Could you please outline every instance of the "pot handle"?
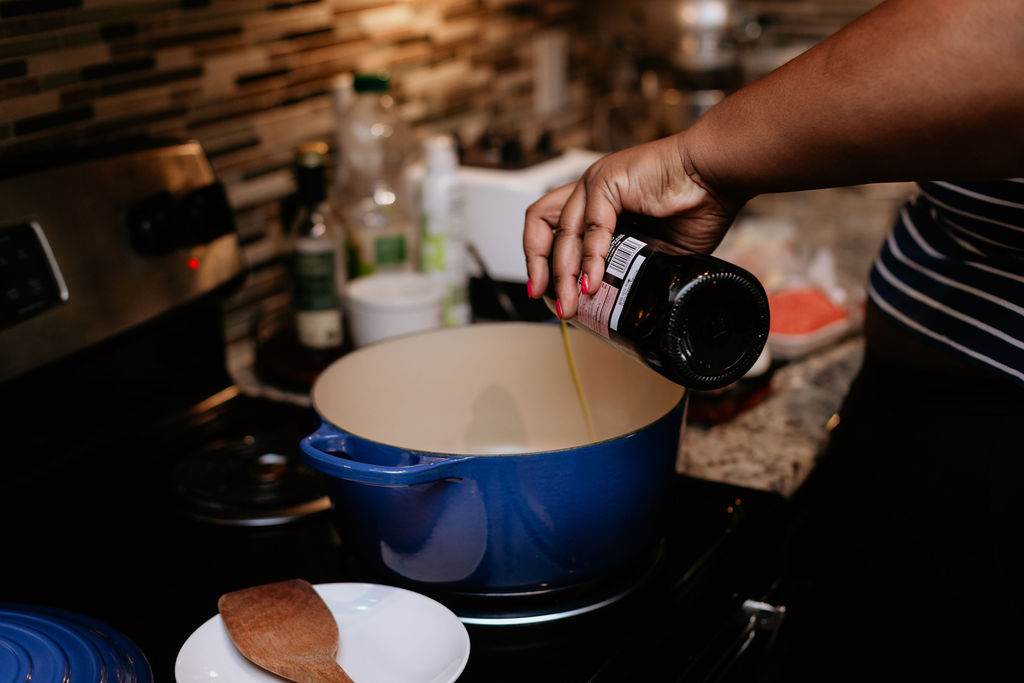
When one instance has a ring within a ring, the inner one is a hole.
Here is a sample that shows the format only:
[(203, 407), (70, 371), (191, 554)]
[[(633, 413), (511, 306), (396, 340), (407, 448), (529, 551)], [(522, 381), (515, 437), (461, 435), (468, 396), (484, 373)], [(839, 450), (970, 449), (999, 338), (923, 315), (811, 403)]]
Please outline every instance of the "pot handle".
[[(316, 469), (343, 480), (376, 485), (406, 485), (419, 484), (457, 477), (463, 463), (472, 459), (468, 456), (441, 457), (428, 455), (365, 442), (349, 443), (351, 436), (329, 423), (323, 422), (319, 428), (299, 443), (306, 462)], [(351, 451), (354, 445), (359, 455), (380, 462), (370, 462), (356, 458)]]

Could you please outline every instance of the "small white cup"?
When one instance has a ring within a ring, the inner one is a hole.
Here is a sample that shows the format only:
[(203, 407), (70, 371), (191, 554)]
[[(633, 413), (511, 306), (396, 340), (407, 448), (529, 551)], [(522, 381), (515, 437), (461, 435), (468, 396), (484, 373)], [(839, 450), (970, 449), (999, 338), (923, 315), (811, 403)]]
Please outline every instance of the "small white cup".
[(345, 284), (345, 304), (353, 346), (359, 348), (385, 339), (443, 327), (443, 289), (440, 283), (425, 274), (416, 272), (396, 272), (392, 273), (380, 273), (354, 278)]

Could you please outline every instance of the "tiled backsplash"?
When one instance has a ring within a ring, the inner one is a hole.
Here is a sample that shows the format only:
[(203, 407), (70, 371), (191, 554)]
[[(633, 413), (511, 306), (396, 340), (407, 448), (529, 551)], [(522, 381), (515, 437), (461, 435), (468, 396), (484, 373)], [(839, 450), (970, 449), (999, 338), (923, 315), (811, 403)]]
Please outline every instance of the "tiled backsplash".
[[(533, 49), (540, 37), (576, 24), (583, 4), (577, 1), (463, 0), (1, 0), (0, 5), (0, 160), (10, 165), (45, 150), (101, 145), (134, 138), (196, 139), (203, 145), (219, 177), (226, 183), (254, 273), (242, 297), (256, 301), (283, 289), (274, 258), (281, 250), (278, 203), (293, 188), (290, 165), (295, 144), (311, 138), (330, 139), (334, 121), (330, 92), (333, 77), (358, 70), (389, 70), (396, 98), (415, 131), (447, 130), (466, 138), (478, 135), (490, 122), (533, 119)], [(585, 47), (582, 40), (568, 42), (570, 68), (564, 108), (544, 122), (558, 134), (572, 136), (586, 115), (585, 61), (571, 56)]]
[[(228, 189), (254, 273), (237, 304), (273, 301), (283, 287), (274, 259), (281, 249), (278, 202), (292, 187), (290, 164), (295, 144), (311, 138), (329, 139), (334, 123), (329, 86), (337, 74), (361, 70), (390, 70), (401, 110), (417, 132), (445, 130), (470, 140), (490, 124), (509, 121), (527, 133), (550, 129), (560, 145), (588, 145), (593, 89), (602, 87), (591, 71), (587, 14), (594, 4), (583, 0), (0, 0), (0, 161), (8, 165), (43, 150), (90, 146), (143, 138), (198, 139)], [(876, 3), (869, 0), (750, 0), (746, 3), (774, 36), (802, 36), (813, 42)], [(538, 48), (551, 35), (567, 37), (564, 103), (555, 113), (545, 112), (543, 99), (535, 91)]]

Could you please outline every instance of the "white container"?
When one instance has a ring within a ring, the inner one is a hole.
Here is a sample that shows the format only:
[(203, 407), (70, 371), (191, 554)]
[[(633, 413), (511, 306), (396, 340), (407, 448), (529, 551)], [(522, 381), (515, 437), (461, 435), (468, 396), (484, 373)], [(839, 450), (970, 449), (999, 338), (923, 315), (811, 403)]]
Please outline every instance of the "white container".
[(396, 272), (392, 273), (377, 273), (349, 280), (345, 288), (345, 304), (350, 334), (354, 347), (360, 348), (385, 339), (438, 328), (443, 326), (443, 286), (428, 275), (416, 272)]
[(459, 166), (459, 178), (463, 194), (463, 220), (467, 239), (478, 251), (491, 277), (497, 281), (526, 284), (527, 276), (522, 244), (524, 217), (528, 207), (547, 192), (569, 182), (576, 181), (602, 154), (590, 151), (571, 149), (559, 156), (522, 169), (500, 169)]

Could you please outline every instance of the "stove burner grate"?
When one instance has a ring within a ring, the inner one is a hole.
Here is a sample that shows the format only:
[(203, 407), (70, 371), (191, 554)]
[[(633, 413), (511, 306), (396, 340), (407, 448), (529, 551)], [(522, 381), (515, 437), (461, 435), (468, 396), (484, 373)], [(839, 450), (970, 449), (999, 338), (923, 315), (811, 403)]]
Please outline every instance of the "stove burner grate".
[(325, 477), (302, 462), (295, 439), (290, 436), (284, 437), (247, 435), (238, 438), (218, 440), (183, 456), (175, 463), (172, 476), (174, 491), (186, 514), (197, 521), (230, 526), (269, 526), (289, 523), (326, 511), (331, 507)]

